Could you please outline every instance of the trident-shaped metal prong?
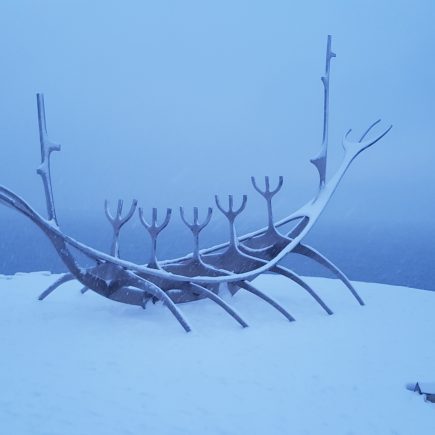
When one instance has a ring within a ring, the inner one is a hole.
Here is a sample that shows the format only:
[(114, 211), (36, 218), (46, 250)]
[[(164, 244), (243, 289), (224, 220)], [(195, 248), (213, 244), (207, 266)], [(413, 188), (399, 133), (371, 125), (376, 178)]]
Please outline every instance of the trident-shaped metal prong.
[(255, 177), (251, 176), (251, 181), (256, 191), (263, 196), (267, 200), (271, 199), (274, 195), (280, 191), (283, 185), (283, 176), (279, 176), (279, 179), (277, 187), (273, 190), (270, 190), (270, 181), (269, 176), (265, 176), (265, 190), (261, 190), (258, 186)]
[(119, 234), (120, 230), (125, 223), (130, 220), (134, 213), (136, 209), (137, 205), (137, 201), (135, 198), (132, 203), (129, 211), (125, 217), (121, 217), (123, 206), (123, 200), (118, 200), (116, 215), (112, 216), (109, 210), (109, 204), (108, 200), (105, 200), (105, 213), (107, 218), (111, 224), (113, 228), (113, 239), (111, 249), (111, 255), (115, 257), (119, 258)]
[(258, 186), (254, 176), (252, 176), (251, 179), (253, 186), (258, 193), (264, 197), (267, 202), (268, 216), (268, 228), (269, 232), (272, 231), (276, 231), (274, 222), (273, 217), (272, 204), (272, 200), (273, 196), (277, 194), (281, 189), (283, 185), (283, 176), (279, 176), (278, 184), (276, 188), (272, 190), (270, 188), (270, 183), (269, 176), (265, 176), (265, 190), (261, 190)]
[(163, 229), (168, 225), (171, 217), (172, 211), (170, 208), (167, 208), (165, 218), (162, 224), (157, 225), (157, 208), (152, 208), (152, 217), (151, 224), (148, 223), (144, 217), (144, 212), (141, 206), (139, 209), (139, 214), (140, 220), (144, 227), (146, 228), (150, 235), (152, 243), (151, 244), (151, 251), (150, 258), (148, 266), (154, 268), (159, 268), (156, 255), (157, 241), (158, 236)]
[(238, 215), (245, 209), (247, 202), (247, 195), (243, 195), (242, 203), (240, 207), (236, 210), (235, 211), (233, 207), (234, 203), (233, 195), (228, 195), (228, 201), (229, 205), (228, 210), (225, 210), (222, 206), (219, 199), (218, 195), (215, 195), (215, 201), (218, 208), (227, 218), (230, 222), (233, 222)]
[(209, 223), (211, 219), (213, 210), (210, 206), (208, 209), (207, 215), (203, 223), (199, 224), (199, 218), (198, 207), (193, 207), (193, 224), (191, 224), (187, 221), (185, 217), (184, 208), (180, 205), (180, 214), (181, 218), (185, 224), (192, 232), (194, 238), (194, 242), (193, 259), (200, 260), (199, 247), (199, 234)]
[(228, 195), (228, 210), (225, 210), (222, 206), (219, 199), (218, 195), (215, 195), (215, 201), (218, 208), (226, 217), (228, 219), (230, 226), (230, 238), (228, 250), (229, 249), (237, 248), (238, 244), (234, 223), (237, 216), (245, 209), (247, 202), (247, 195), (243, 195), (242, 199), (242, 203), (240, 207), (236, 210), (234, 210), (234, 202), (233, 195)]
[(151, 235), (158, 235), (169, 223), (171, 217), (172, 211), (170, 208), (167, 208), (166, 215), (164, 220), (162, 224), (157, 225), (157, 217), (158, 213), (157, 208), (152, 208), (152, 220), (150, 225), (144, 217), (143, 207), (139, 207), (139, 214), (140, 220), (143, 225), (148, 231)]
[(351, 160), (353, 160), (357, 155), (377, 142), (381, 139), (392, 129), (392, 125), (391, 125), (381, 133), (376, 136), (372, 139), (365, 140), (367, 136), (372, 130), (375, 126), (379, 124), (382, 120), (378, 119), (370, 125), (362, 135), (358, 141), (350, 141), (348, 138), (353, 129), (349, 129), (343, 138), (342, 144), (345, 151), (351, 153)]

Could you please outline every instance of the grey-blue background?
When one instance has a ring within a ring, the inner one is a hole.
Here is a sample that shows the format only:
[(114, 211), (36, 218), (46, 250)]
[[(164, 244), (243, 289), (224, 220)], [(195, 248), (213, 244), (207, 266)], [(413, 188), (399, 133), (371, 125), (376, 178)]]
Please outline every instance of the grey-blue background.
[[(285, 175), (285, 187), (274, 205), (278, 217), (283, 216), (313, 196), (317, 183), (315, 168), (307, 162), (320, 147), (322, 122), (322, 87), (319, 77), (323, 74), (326, 34), (333, 34), (333, 49), (338, 54), (332, 65), (331, 94), (330, 174), (339, 163), (341, 155), (340, 136), (351, 126), (357, 133), (379, 116), (395, 127), (387, 137), (357, 160), (308, 240), (338, 263), (352, 278), (395, 283), (435, 289), (434, 165), (435, 40), (434, 35), (435, 5), (433, 1), (236, 1), (43, 1), (3, 0), (0, 5), (1, 68), (0, 131), (1, 183), (17, 191), (38, 208), (43, 210), (42, 186), (35, 172), (39, 157), (35, 92), (45, 92), (50, 137), (63, 145), (63, 151), (52, 156), (56, 203), (61, 224), (69, 233), (102, 249), (110, 244), (110, 228), (103, 215), (103, 200), (137, 197), (146, 209), (197, 205), (204, 209), (212, 203), (212, 194), (249, 193), (249, 211), (240, 219), (239, 230), (255, 228), (265, 221), (263, 205), (250, 186), (250, 175)], [(10, 210), (0, 210), (0, 273), (61, 268), (48, 242), (30, 224)], [(122, 236), (123, 256), (146, 262), (148, 237), (135, 221)], [(190, 237), (177, 218), (161, 240), (159, 255), (165, 257), (187, 251)], [(218, 216), (202, 238), (203, 245), (226, 238), (226, 228)], [(320, 272), (298, 264), (306, 274)]]

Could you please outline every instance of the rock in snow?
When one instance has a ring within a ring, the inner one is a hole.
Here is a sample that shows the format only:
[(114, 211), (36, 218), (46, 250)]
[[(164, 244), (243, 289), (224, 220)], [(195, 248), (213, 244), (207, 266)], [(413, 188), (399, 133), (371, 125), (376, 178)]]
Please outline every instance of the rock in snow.
[(36, 298), (57, 276), (31, 272), (0, 280), (0, 433), (19, 435), (226, 434), (406, 434), (435, 433), (435, 406), (404, 388), (407, 382), (420, 379), (435, 380), (435, 293), (389, 285), (356, 283), (367, 305), (360, 307), (339, 281), (321, 278), (307, 279), (336, 313), (330, 317), (299, 288), (281, 277), (263, 276), (256, 279), (256, 285), (281, 302), (298, 320), (291, 323), (261, 300), (241, 291), (234, 297), (224, 296), (246, 319), (251, 327), (243, 329), (217, 305), (207, 300), (179, 306), (196, 329), (187, 335), (164, 306), (159, 303), (144, 310), (104, 299), (91, 292), (80, 294), (80, 284), (72, 282), (58, 289), (42, 303)]

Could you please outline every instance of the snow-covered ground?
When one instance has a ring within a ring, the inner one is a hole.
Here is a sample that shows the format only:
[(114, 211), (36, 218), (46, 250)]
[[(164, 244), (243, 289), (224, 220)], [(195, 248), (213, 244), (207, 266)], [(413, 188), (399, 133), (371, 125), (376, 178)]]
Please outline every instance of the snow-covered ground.
[(291, 323), (261, 300), (241, 291), (232, 299), (224, 295), (251, 325), (244, 330), (219, 307), (208, 300), (182, 305), (183, 311), (196, 329), (187, 335), (163, 305), (150, 306), (145, 310), (112, 302), (90, 292), (80, 295), (78, 282), (64, 285), (42, 302), (35, 298), (57, 277), (46, 273), (32, 273), (0, 278), (0, 433), (9, 435), (236, 434), (435, 434), (435, 404), (424, 402), (423, 397), (405, 389), (406, 382), (435, 380), (435, 293), (379, 284), (357, 283), (357, 288), (368, 305), (360, 307), (339, 281), (320, 278), (308, 279), (336, 313), (329, 317), (300, 288), (280, 277), (266, 276), (256, 279), (256, 285), (280, 301), (298, 320)]

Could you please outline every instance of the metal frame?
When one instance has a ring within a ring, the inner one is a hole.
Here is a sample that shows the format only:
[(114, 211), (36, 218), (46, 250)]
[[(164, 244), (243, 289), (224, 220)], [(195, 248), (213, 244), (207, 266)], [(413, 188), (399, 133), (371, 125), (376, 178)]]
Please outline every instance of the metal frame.
[[(153, 208), (151, 224), (146, 221), (143, 209), (139, 208), (140, 221), (151, 237), (150, 259), (148, 265), (140, 265), (120, 258), (119, 235), (121, 228), (134, 216), (137, 206), (136, 199), (132, 203), (129, 212), (122, 218), (123, 201), (119, 200), (115, 217), (110, 213), (107, 200), (105, 204), (105, 214), (113, 228), (113, 238), (109, 254), (97, 250), (68, 236), (59, 227), (55, 209), (50, 169), (50, 159), (52, 151), (60, 151), (60, 145), (51, 142), (47, 135), (44, 98), (42, 94), (37, 94), (37, 102), (41, 152), (41, 163), (37, 171), (43, 180), (48, 219), (44, 218), (15, 193), (0, 185), (0, 202), (13, 208), (33, 221), (49, 238), (68, 271), (40, 295), (39, 299), (43, 300), (61, 284), (76, 279), (83, 285), (82, 293), (90, 290), (112, 300), (145, 308), (148, 301), (160, 301), (165, 304), (187, 332), (192, 328), (176, 304), (207, 298), (217, 303), (243, 327), (248, 326), (247, 322), (219, 296), (221, 285), (226, 284), (233, 295), (241, 289), (257, 296), (276, 309), (290, 321), (296, 320), (287, 310), (265, 293), (251, 284), (251, 280), (264, 273), (279, 274), (295, 282), (313, 298), (327, 314), (332, 314), (331, 310), (310, 286), (294, 272), (280, 265), (280, 261), (289, 254), (297, 254), (307, 257), (328, 269), (343, 282), (360, 305), (365, 304), (344, 273), (329, 260), (313, 248), (301, 242), (318, 219), (353, 160), (363, 151), (382, 139), (390, 130), (391, 126), (372, 138), (367, 140), (368, 135), (380, 120), (373, 123), (357, 141), (350, 141), (350, 129), (343, 137), (344, 156), (341, 164), (333, 176), (327, 179), (327, 165), (329, 110), (330, 62), (335, 56), (331, 49), (331, 37), (328, 36), (327, 44), (325, 74), (322, 78), (324, 88), (323, 137), (320, 153), (312, 161), (319, 173), (319, 185), (315, 197), (295, 212), (276, 222), (273, 216), (272, 199), (282, 189), (284, 179), (280, 176), (276, 187), (271, 190), (269, 177), (265, 176), (265, 189), (261, 190), (255, 178), (251, 177), (253, 187), (266, 201), (268, 226), (238, 238), (235, 223), (236, 219), (247, 207), (247, 195), (243, 195), (239, 208), (235, 209), (233, 196), (229, 195), (227, 209), (216, 195), (215, 204), (228, 220), (230, 235), (229, 242), (199, 250), (199, 234), (210, 222), (213, 210), (209, 208), (205, 220), (200, 224), (198, 207), (193, 208), (193, 224), (188, 221), (184, 209), (180, 207), (180, 217), (193, 234), (193, 252), (181, 258), (159, 261), (156, 254), (158, 236), (170, 222), (172, 211), (168, 209), (162, 224), (157, 225), (157, 209)], [(80, 266), (72, 252), (71, 247), (95, 262), (94, 266), (85, 268)], [(295, 225), (285, 233), (279, 231), (280, 227), (291, 222)]]

